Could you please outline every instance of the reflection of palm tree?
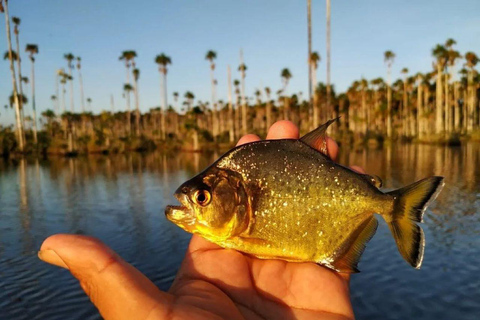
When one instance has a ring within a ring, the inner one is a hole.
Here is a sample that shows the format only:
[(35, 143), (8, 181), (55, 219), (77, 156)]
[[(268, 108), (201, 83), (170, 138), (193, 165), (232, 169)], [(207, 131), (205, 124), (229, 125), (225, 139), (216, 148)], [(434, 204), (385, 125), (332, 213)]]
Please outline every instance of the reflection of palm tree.
[(17, 86), (16, 76), (13, 62), (12, 51), (12, 46), (10, 28), (10, 23), (8, 11), (8, 1), (0, 0), (0, 11), (5, 13), (6, 26), (7, 38), (9, 57), (11, 76), (13, 87), (13, 94), (15, 107), (15, 111), (17, 130), (17, 138), (20, 152), (24, 152), (24, 136), (23, 127), (20, 108), (20, 103), (18, 95)]
[(31, 75), (32, 83), (31, 87), (32, 95), (31, 99), (32, 99), (33, 121), (33, 125), (34, 143), (37, 144), (37, 127), (36, 114), (35, 93), (35, 70), (34, 65), (35, 59), (34, 55), (39, 53), (38, 46), (35, 44), (27, 44), (26, 47), (26, 52), (29, 52), (29, 56), (31, 63)]
[[(165, 140), (166, 138), (166, 133), (165, 116), (168, 104), (167, 99), (168, 96), (167, 91), (167, 66), (172, 63), (171, 58), (162, 53), (162, 54), (156, 56), (155, 61), (159, 66), (159, 70), (162, 75), (163, 83), (162, 90), (163, 100), (161, 114), (161, 129), (162, 139)], [(178, 98), (178, 92), (177, 95)]]

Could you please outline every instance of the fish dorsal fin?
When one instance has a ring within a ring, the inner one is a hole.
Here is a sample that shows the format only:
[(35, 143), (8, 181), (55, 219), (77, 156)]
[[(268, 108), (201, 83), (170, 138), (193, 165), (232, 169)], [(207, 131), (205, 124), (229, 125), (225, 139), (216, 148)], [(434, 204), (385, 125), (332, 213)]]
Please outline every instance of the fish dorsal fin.
[(378, 222), (373, 215), (361, 225), (353, 235), (358, 234), (357, 237), (352, 239), (350, 246), (342, 257), (333, 264), (334, 268), (339, 272), (352, 273), (358, 273), (357, 265), (364, 250), (368, 241), (372, 238), (375, 233), (378, 226)]
[(383, 184), (382, 179), (375, 175), (364, 174), (363, 176), (373, 185), (377, 188), (381, 188)]
[(326, 131), (329, 126), (339, 118), (339, 117), (328, 121), (312, 131), (301, 137), (300, 140), (313, 148), (318, 150), (324, 154), (328, 157), (327, 145), (326, 140)]

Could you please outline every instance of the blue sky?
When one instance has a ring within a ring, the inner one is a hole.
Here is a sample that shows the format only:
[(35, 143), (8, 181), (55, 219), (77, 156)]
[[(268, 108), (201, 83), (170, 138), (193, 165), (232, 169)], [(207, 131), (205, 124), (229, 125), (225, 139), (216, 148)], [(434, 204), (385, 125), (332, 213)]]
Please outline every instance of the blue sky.
[[(256, 88), (268, 86), (275, 92), (282, 87), (279, 71), (287, 66), (293, 75), (288, 92), (303, 92), (305, 98), (308, 91), (306, 56), (307, 44), (306, 1), (294, 0), (168, 0), (117, 1), (95, 0), (70, 1), (60, 0), (10, 0), (10, 15), (21, 17), (20, 41), (21, 53), (27, 43), (37, 43), (40, 52), (36, 60), (37, 104), (39, 112), (52, 107), (50, 96), (55, 93), (55, 70), (67, 67), (63, 55), (68, 52), (81, 56), (86, 96), (93, 98), (92, 108), (94, 112), (110, 108), (110, 94), (114, 95), (116, 110), (125, 109), (125, 102), (120, 92), (126, 77), (124, 65), (117, 59), (123, 50), (134, 49), (138, 53), (137, 66), (141, 72), (139, 85), (141, 110), (145, 111), (160, 104), (160, 76), (153, 57), (164, 51), (172, 60), (168, 75), (169, 103), (173, 103), (172, 94), (175, 90), (182, 96), (189, 89), (202, 101), (210, 100), (209, 66), (204, 54), (211, 49), (218, 53), (216, 73), (218, 84), (218, 99), (227, 99), (227, 65), (231, 65), (234, 79), (238, 78), (239, 50), (243, 49), (245, 62), (248, 67), (246, 82), (247, 94), (252, 95)], [(473, 51), (480, 55), (480, 0), (392, 0), (338, 1), (332, 0), (332, 80), (338, 92), (345, 90), (353, 80), (363, 77), (369, 79), (386, 75), (382, 57), (385, 50), (393, 50), (397, 55), (393, 67), (393, 79), (399, 76), (399, 71), (405, 66), (413, 73), (429, 71), (432, 67), (431, 48), (451, 37), (458, 41), (457, 49), (461, 52)], [(325, 80), (325, 1), (312, 0), (313, 47), (322, 57), (317, 77), (320, 82)], [(12, 123), (14, 110), (3, 109), (12, 90), (8, 62), (1, 60), (0, 69), (0, 124)], [(0, 50), (6, 51), (5, 27), (3, 22), (0, 26)], [(77, 77), (75, 72), (75, 108), (79, 112), (80, 104)], [(23, 72), (30, 77), (30, 60), (24, 55), (22, 66)], [(69, 99), (67, 90), (67, 108)]]

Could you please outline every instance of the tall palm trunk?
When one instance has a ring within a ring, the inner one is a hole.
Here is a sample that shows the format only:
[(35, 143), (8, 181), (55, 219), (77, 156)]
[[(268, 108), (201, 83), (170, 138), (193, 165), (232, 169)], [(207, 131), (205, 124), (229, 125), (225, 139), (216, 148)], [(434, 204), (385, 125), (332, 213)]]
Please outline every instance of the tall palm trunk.
[(217, 107), (215, 93), (215, 88), (214, 69), (214, 65), (212, 60), (211, 66), (211, 70), (210, 74), (211, 78), (211, 94), (212, 114), (212, 129), (213, 137), (216, 141), (219, 131), (218, 120)]
[(18, 93), (17, 88), (16, 76), (14, 66), (12, 52), (12, 47), (10, 27), (10, 23), (8, 11), (8, 0), (3, 2), (5, 16), (7, 37), (8, 47), (9, 61), (12, 80), (13, 90), (14, 103), (15, 107), (16, 123), (17, 129), (17, 138), (20, 152), (24, 152), (24, 136), (23, 127), (20, 109), (20, 105)]
[(312, 73), (311, 77), (312, 81), (313, 91), (313, 124), (312, 122), (313, 127), (312, 130), (318, 127), (319, 126), (320, 110), (318, 100), (318, 95), (316, 91), (316, 82), (317, 84), (316, 71), (317, 71), (315, 66), (314, 65), (311, 69)]
[(403, 109), (402, 124), (403, 134), (406, 136), (410, 136), (409, 127), (409, 117), (407, 89), (407, 80), (405, 76), (403, 83)]
[(247, 125), (247, 106), (245, 94), (245, 73), (242, 69), (241, 82), (241, 88), (242, 108), (242, 133), (243, 135), (247, 134), (248, 130)]
[(442, 70), (441, 65), (438, 61), (437, 64), (437, 68), (436, 91), (436, 108), (435, 127), (435, 131), (438, 135), (439, 134), (444, 131), (443, 107), (443, 103), (442, 76)]
[(330, 36), (331, 14), (331, 0), (326, 0), (326, 51), (327, 59), (326, 64), (327, 68), (326, 73), (326, 95), (327, 93), (326, 102), (326, 113), (327, 117), (332, 117), (333, 113), (333, 110), (331, 110), (330, 102), (331, 89), (330, 80), (330, 75), (331, 69), (330, 71), (331, 51)]
[(84, 93), (83, 84), (83, 79), (82, 75), (81, 70), (82, 69), (78, 68), (79, 81), (80, 95), (81, 100), (82, 116), (82, 130), (84, 134), (86, 132), (86, 128), (85, 109)]
[(445, 102), (445, 129), (446, 133), (450, 133), (452, 131), (451, 129), (452, 125), (451, 116), (452, 111), (450, 103), (449, 81), (449, 76), (447, 72), (444, 74), (445, 82), (444, 80), (445, 94), (444, 98)]
[(390, 81), (391, 73), (391, 67), (389, 64), (387, 72), (387, 134), (388, 138), (392, 138), (392, 119), (391, 100), (391, 83), (390, 85), (391, 79)]
[(419, 83), (417, 89), (417, 111), (416, 115), (417, 131), (418, 137), (421, 141), (424, 138), (423, 133), (424, 133), (423, 122), (424, 112), (422, 104), (422, 91), (423, 87), (421, 83), (420, 84), (421, 79), (420, 78), (418, 79)]
[(232, 90), (231, 71), (230, 66), (228, 66), (227, 69), (228, 92), (228, 105), (229, 103), (228, 110), (228, 117), (229, 135), (229, 139), (230, 143), (234, 143), (235, 139), (234, 124), (233, 105), (232, 98)]
[(72, 76), (69, 81), (70, 81), (70, 107), (72, 114), (74, 111), (74, 101), (73, 84), (73, 73), (71, 63), (69, 60), (69, 67), (68, 65), (69, 71), (70, 76)]
[(126, 92), (127, 110), (127, 131), (128, 135), (131, 135), (131, 114), (130, 97), (130, 92), (128, 91)]
[(138, 81), (134, 76), (134, 86), (135, 104), (135, 109), (136, 107), (135, 115), (135, 123), (136, 135), (139, 136), (140, 136), (140, 119), (139, 100), (139, 96), (138, 91), (139, 93), (138, 86)]
[(166, 140), (166, 124), (165, 117), (167, 110), (168, 102), (167, 97), (168, 99), (167, 92), (167, 76), (166, 67), (165, 65), (165, 70), (163, 70), (163, 78), (162, 76), (163, 82), (163, 104), (161, 112), (161, 128), (162, 140)]
[(457, 80), (453, 85), (454, 106), (454, 128), (456, 132), (459, 132), (460, 130), (460, 113), (459, 96), (459, 83)]
[[(19, 101), (20, 105), (21, 116), (21, 120), (23, 128), (25, 128), (25, 107), (23, 101), (23, 87), (22, 82), (21, 61), (20, 52), (19, 39), (19, 35), (18, 30), (16, 27), (14, 33), (15, 34), (16, 44), (17, 56), (18, 78), (19, 97), (20, 97)], [(26, 143), (25, 131), (23, 129), (23, 139)]]
[(32, 101), (33, 121), (33, 136), (34, 142), (36, 145), (38, 141), (37, 136), (37, 129), (36, 110), (35, 91), (35, 74), (34, 61), (32, 58), (31, 63), (31, 79), (32, 83), (31, 87), (32, 95)]
[(362, 127), (362, 133), (366, 135), (367, 133), (368, 124), (367, 124), (366, 105), (366, 98), (365, 89), (366, 88), (362, 87), (361, 96), (361, 109)]
[(267, 91), (266, 93), (266, 125), (265, 125), (267, 132), (272, 124), (272, 106), (270, 94)]
[(308, 57), (307, 62), (308, 60), (309, 82), (309, 99), (310, 109), (314, 112), (312, 112), (314, 120), (309, 123), (313, 124), (313, 127), (316, 128), (315, 121), (315, 101), (315, 97), (313, 97), (313, 103), (312, 100), (312, 87), (315, 82), (313, 82), (313, 67), (311, 62), (312, 48), (312, 38), (311, 15), (311, 0), (307, 0), (307, 10), (308, 32)]

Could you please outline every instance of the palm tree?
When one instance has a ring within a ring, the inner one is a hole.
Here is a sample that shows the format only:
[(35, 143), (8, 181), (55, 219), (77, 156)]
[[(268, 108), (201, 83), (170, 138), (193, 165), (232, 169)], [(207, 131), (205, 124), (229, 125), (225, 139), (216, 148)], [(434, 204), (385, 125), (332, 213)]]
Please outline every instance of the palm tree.
[(241, 54), (241, 63), (238, 68), (238, 69), (241, 73), (241, 87), (242, 107), (242, 133), (243, 135), (247, 134), (248, 129), (247, 124), (247, 105), (245, 95), (245, 80), (247, 67), (243, 62), (243, 54)]
[(132, 72), (133, 73), (134, 83), (135, 104), (136, 110), (136, 119), (135, 117), (136, 123), (135, 122), (136, 129), (136, 135), (140, 137), (140, 117), (139, 102), (139, 98), (138, 81), (140, 74), (140, 72), (138, 68), (134, 68)]
[(127, 107), (127, 132), (129, 136), (131, 133), (131, 117), (130, 98), (130, 94), (133, 89), (132, 85), (129, 83), (125, 83), (123, 87), (123, 90), (125, 95)]
[(70, 107), (72, 114), (74, 111), (74, 103), (73, 84), (73, 73), (72, 69), (74, 68), (73, 61), (75, 58), (73, 54), (71, 53), (66, 53), (68, 54), (64, 54), (64, 59), (68, 60), (67, 61), (67, 66), (69, 70), (69, 74), (70, 76), (68, 80), (70, 81)]
[(120, 61), (124, 61), (125, 62), (126, 72), (127, 84), (130, 84), (130, 68), (132, 65), (134, 69), (135, 67), (135, 62), (134, 60), (137, 56), (136, 52), (133, 50), (126, 50), (125, 52), (124, 50), (119, 58)]
[(216, 106), (215, 92), (216, 82), (214, 76), (215, 65), (214, 61), (217, 57), (217, 53), (215, 51), (209, 50), (206, 54), (205, 59), (209, 61), (210, 63), (211, 88), (211, 102), (213, 109), (213, 134), (214, 138), (216, 138), (219, 130), (218, 125), (217, 104)]
[(38, 141), (37, 138), (37, 127), (36, 114), (35, 93), (35, 70), (34, 65), (35, 59), (34, 55), (39, 54), (38, 45), (34, 44), (27, 44), (26, 47), (25, 52), (29, 52), (29, 56), (31, 63), (31, 75), (32, 83), (31, 87), (32, 93), (32, 98), (33, 122), (33, 132), (34, 142), (36, 145)]
[(266, 128), (268, 133), (268, 130), (272, 124), (272, 111), (271, 94), (271, 90), (269, 87), (265, 87), (264, 89), (266, 97)]
[[(162, 76), (163, 82), (162, 90), (163, 100), (163, 104), (161, 114), (161, 125), (162, 139), (165, 140), (166, 138), (165, 117), (165, 113), (168, 105), (167, 100), (167, 66), (172, 63), (171, 62), (171, 58), (162, 53), (162, 54), (156, 56), (155, 61), (159, 66), (159, 71)], [(178, 97), (178, 92), (177, 95)]]
[(447, 50), (447, 64), (449, 72), (449, 77), (453, 84), (453, 95), (454, 107), (453, 105), (454, 112), (452, 112), (452, 107), (450, 102), (449, 85), (448, 81), (445, 82), (445, 95), (446, 117), (446, 122), (448, 131), (452, 132), (455, 127), (455, 130), (459, 130), (460, 124), (460, 107), (458, 101), (458, 88), (457, 83), (454, 78), (455, 76), (455, 65), (457, 60), (461, 58), (461, 54), (457, 51), (452, 48), (457, 42), (451, 38), (446, 41), (445, 46)]
[[(311, 85), (314, 88), (316, 88), (316, 74), (318, 67), (318, 65), (321, 59), (320, 55), (316, 52), (312, 52), (310, 56), (309, 62), (310, 62), (311, 77), (310, 77), (312, 82)], [(313, 116), (313, 120), (311, 124), (312, 126), (312, 130), (320, 125), (319, 124), (320, 112), (319, 108), (318, 99), (318, 95), (314, 91), (313, 98), (313, 108), (312, 112)]]
[(395, 54), (391, 51), (389, 50), (384, 52), (384, 61), (387, 66), (387, 136), (388, 138), (392, 138), (392, 120), (391, 99), (391, 67), (393, 63), (395, 56)]
[(284, 118), (286, 121), (289, 117), (289, 104), (287, 92), (287, 88), (288, 86), (289, 80), (292, 76), (288, 68), (284, 68), (283, 70), (282, 68), (281, 75), (280, 73), (283, 82), (284, 102)]
[(83, 79), (81, 71), (81, 57), (78, 56), (76, 57), (77, 61), (77, 67), (79, 78), (80, 93), (81, 97), (81, 102), (82, 112), (85, 113), (85, 105), (84, 92), (83, 83)]
[(330, 105), (331, 86), (330, 79), (331, 81), (330, 75), (331, 69), (330, 71), (331, 53), (330, 37), (331, 31), (330, 33), (331, 17), (331, 2), (330, 0), (326, 0), (326, 44), (327, 58), (326, 65), (327, 63), (326, 78), (326, 93), (327, 97), (326, 99), (327, 103), (326, 104), (327, 114), (333, 115), (333, 111)]
[(17, 136), (19, 148), (20, 153), (24, 151), (24, 136), (22, 120), (20, 110), (20, 103), (17, 88), (17, 83), (12, 54), (12, 45), (10, 28), (10, 24), (8, 10), (8, 0), (0, 0), (0, 12), (3, 12), (5, 15), (7, 39), (11, 76), (13, 87), (13, 96), (14, 100), (16, 121), (17, 131)]
[[(18, 85), (20, 97), (21, 96), (23, 95), (23, 88), (21, 78), (22, 80), (21, 63), (20, 51), (19, 40), (19, 28), (18, 28), (21, 22), (21, 19), (17, 17), (12, 17), (12, 21), (14, 25), (14, 32), (16, 40), (16, 56), (14, 60), (17, 62), (18, 74), (19, 81)], [(20, 99), (20, 107), (21, 111), (22, 123), (23, 127), (25, 127), (25, 109), (23, 105), (22, 106), (22, 102)], [(25, 137), (25, 132), (23, 138), (26, 142)]]
[(435, 65), (437, 70), (436, 87), (436, 109), (435, 132), (438, 134), (445, 131), (444, 114), (443, 98), (442, 81), (442, 73), (444, 68), (447, 61), (447, 51), (445, 47), (437, 43), (437, 46), (432, 50), (432, 54), (436, 60)]

